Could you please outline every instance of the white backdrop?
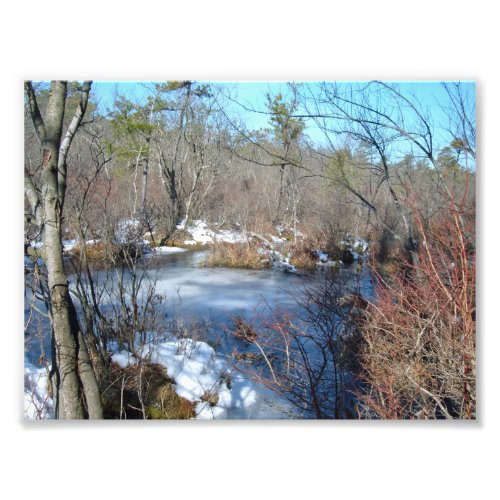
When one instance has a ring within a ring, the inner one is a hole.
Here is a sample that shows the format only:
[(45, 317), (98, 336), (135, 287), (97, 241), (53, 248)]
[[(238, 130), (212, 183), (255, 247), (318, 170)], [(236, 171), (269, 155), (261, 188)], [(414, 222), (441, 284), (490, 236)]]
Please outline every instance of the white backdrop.
[[(494, 150), (499, 133), (496, 117), (499, 107), (498, 17), (489, 2), (441, 1), (400, 2), (394, 1), (319, 2), (223, 1), (156, 2), (152, 0), (109, 2), (91, 0), (78, 3), (40, 0), (3, 6), (1, 99), (2, 189), (2, 227), (1, 260), (4, 271), (2, 294), (1, 433), (0, 490), (3, 498), (102, 499), (128, 498), (307, 499), (331, 498), (430, 499), (493, 498), (498, 490), (499, 401), (497, 359), (500, 333), (496, 323), (498, 267), (495, 251), (498, 246), (498, 153)], [(66, 423), (48, 422), (28, 425), (22, 422), (22, 287), (21, 254), (23, 199), (23, 96), (22, 79), (107, 79), (145, 80), (158, 79), (250, 80), (325, 79), (476, 79), (478, 83), (478, 146), (479, 340), (479, 419), (477, 423), (301, 422), (202, 422)]]

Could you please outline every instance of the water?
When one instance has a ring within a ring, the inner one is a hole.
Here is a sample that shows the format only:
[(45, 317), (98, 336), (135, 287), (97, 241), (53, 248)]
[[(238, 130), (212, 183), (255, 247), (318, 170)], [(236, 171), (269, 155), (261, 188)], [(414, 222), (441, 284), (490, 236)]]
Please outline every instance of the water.
[[(175, 324), (187, 327), (187, 336), (196, 331), (199, 339), (211, 343), (220, 355), (229, 357), (236, 351), (246, 353), (259, 353), (254, 346), (237, 339), (230, 333), (234, 326), (234, 317), (249, 321), (268, 315), (280, 316), (285, 314), (298, 315), (304, 310), (297, 303), (304, 300), (304, 290), (317, 286), (319, 275), (288, 274), (278, 270), (250, 270), (200, 267), (206, 252), (186, 252), (154, 256), (147, 259), (147, 274), (150, 280), (143, 284), (154, 283), (156, 293), (166, 298), (157, 311), (169, 329)], [(274, 405), (284, 403), (262, 387), (258, 387), (258, 394), (273, 402), (269, 403), (259, 401), (257, 413), (254, 406), (252, 415), (236, 415), (240, 417), (267, 418), (284, 416)], [(26, 356), (31, 363), (37, 364), (44, 345), (46, 356), (50, 358), (50, 339), (45, 336), (42, 340), (26, 344)], [(117, 270), (98, 271), (95, 276), (98, 289), (116, 291)], [(363, 295), (371, 295), (371, 282), (365, 271), (360, 282)], [(355, 281), (358, 277), (355, 265), (340, 271), (339, 275)], [(38, 317), (30, 326), (31, 332), (36, 328), (47, 331), (47, 319)], [(102, 303), (106, 312), (106, 303), (112, 303), (112, 298), (103, 291)], [(130, 277), (125, 273), (125, 283), (130, 283)], [(25, 319), (30, 310), (25, 305)], [(38, 302), (38, 307), (43, 310), (43, 304)], [(74, 277), (70, 276), (70, 283), (74, 282)]]
[(236, 316), (249, 320), (256, 310), (267, 307), (291, 310), (296, 307), (295, 295), (300, 294), (307, 284), (312, 284), (313, 279), (276, 270), (250, 270), (219, 268), (204, 268), (199, 265), (204, 256), (204, 252), (188, 252), (184, 253), (162, 256), (154, 259), (150, 266), (150, 271), (157, 278), (156, 292), (166, 295), (168, 312), (170, 316), (188, 317), (192, 319), (206, 320), (226, 323), (229, 318)]

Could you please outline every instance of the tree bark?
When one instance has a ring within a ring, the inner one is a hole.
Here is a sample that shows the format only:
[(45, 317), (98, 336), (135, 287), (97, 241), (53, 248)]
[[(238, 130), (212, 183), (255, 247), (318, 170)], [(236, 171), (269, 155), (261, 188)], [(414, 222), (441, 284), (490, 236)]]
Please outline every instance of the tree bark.
[[(64, 267), (63, 252), (61, 237), (62, 205), (64, 200), (65, 182), (60, 183), (59, 168), (61, 141), (67, 91), (67, 82), (56, 81), (52, 83), (44, 121), (37, 107), (35, 94), (30, 83), (25, 83), (32, 117), (43, 151), (41, 203), (43, 207), (43, 241), (45, 249), (49, 291), (51, 302), (51, 318), (53, 333), (52, 385), (56, 418), (69, 419), (81, 419), (85, 417), (84, 397), (90, 418), (102, 418), (102, 407), (94, 371), (90, 362), (74, 305), (70, 296), (68, 282)], [(63, 154), (67, 154), (72, 137), (76, 131), (76, 126)], [(79, 124), (85, 110), (86, 105), (80, 111)], [(73, 120), (70, 127), (75, 125)]]
[(140, 211), (140, 216), (139, 218), (142, 224), (144, 224), (146, 219), (146, 212), (147, 190), (148, 176), (149, 168), (149, 164), (150, 154), (149, 149), (151, 137), (149, 134), (146, 138), (146, 155), (143, 161), (143, 174), (141, 194)]

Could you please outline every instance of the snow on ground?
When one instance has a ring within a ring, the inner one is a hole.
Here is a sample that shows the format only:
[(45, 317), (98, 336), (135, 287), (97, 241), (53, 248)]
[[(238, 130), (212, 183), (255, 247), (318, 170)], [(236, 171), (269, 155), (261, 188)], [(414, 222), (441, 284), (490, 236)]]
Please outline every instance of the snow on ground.
[[(189, 339), (178, 339), (152, 343), (145, 346), (142, 356), (165, 367), (170, 378), (174, 379), (175, 383), (174, 388), (177, 394), (192, 402), (197, 402), (196, 409), (197, 419), (229, 418), (234, 415), (239, 418), (252, 416), (269, 418), (273, 416), (268, 407), (266, 414), (261, 408), (262, 403), (258, 401), (258, 391), (252, 382), (230, 368), (226, 360), (216, 354), (213, 348), (206, 343)], [(113, 354), (113, 360), (123, 367), (138, 362), (126, 351), (120, 351)], [(201, 399), (205, 396), (212, 396), (216, 394), (217, 403), (213, 406)]]
[(248, 236), (244, 233), (227, 230), (222, 230), (215, 234), (215, 240), (218, 241), (230, 243), (242, 243), (248, 241)]
[[(250, 237), (256, 235), (253, 233), (248, 233), (240, 231), (222, 230), (216, 232), (209, 228), (204, 220), (195, 220), (188, 226), (184, 220), (175, 227), (184, 230), (190, 234), (192, 238), (184, 241), (184, 244), (189, 245), (205, 244), (217, 242), (238, 243), (247, 242)], [(297, 271), (295, 267), (289, 263), (289, 259), (273, 248), (273, 244), (261, 236), (257, 236), (264, 241), (266, 247), (260, 247), (258, 250), (260, 254), (265, 255), (270, 259), (274, 268), (285, 272), (296, 273)], [(281, 238), (271, 235), (272, 243), (282, 243), (286, 242), (286, 238)]]
[(365, 253), (367, 250), (369, 245), (368, 244), (365, 240), (358, 238), (356, 238), (352, 246), (355, 248), (361, 249), (362, 253)]
[(184, 228), (187, 232), (191, 234), (192, 238), (191, 240), (186, 240), (184, 244), (195, 244), (200, 243), (205, 244), (214, 242), (215, 232), (208, 228), (206, 222), (201, 220), (196, 220), (189, 226), (184, 226)]
[(62, 240), (63, 248), (64, 251), (66, 252), (70, 251), (75, 248), (78, 244), (78, 242), (76, 239), (73, 239), (69, 240)]
[(161, 246), (157, 246), (159, 247), (155, 247), (151, 248), (151, 251), (156, 254), (163, 254), (161, 255), (168, 254), (179, 253), (186, 252), (187, 250), (183, 248), (177, 247)]
[(289, 263), (289, 258), (285, 256), (276, 250), (263, 247), (258, 247), (257, 252), (261, 255), (265, 256), (269, 258), (273, 267), (273, 268), (287, 272), (292, 273), (296, 273), (297, 269), (293, 265)]
[[(353, 261), (357, 261), (366, 258), (366, 252), (368, 249), (368, 243), (360, 238), (356, 238), (351, 240), (342, 240), (340, 243), (345, 246), (347, 250), (352, 254)], [(313, 251), (313, 254), (318, 257), (318, 261), (315, 265), (329, 267), (343, 266), (342, 260), (337, 261), (329, 259), (329, 254), (318, 249)]]
[(270, 237), (271, 241), (274, 243), (279, 243), (277, 244), (284, 243), (287, 241), (286, 238), (277, 237), (271, 234)]
[(38, 368), (34, 366), (25, 359), (24, 376), (24, 417), (27, 419), (46, 419), (51, 418), (53, 407), (52, 399), (48, 396), (47, 383), (48, 380), (46, 368)]
[(276, 226), (276, 229), (280, 235), (284, 232), (287, 231), (288, 231), (293, 234), (297, 237), (304, 237), (305, 235), (298, 230), (292, 227), (285, 226), (279, 225), (280, 226)]
[(357, 254), (359, 259), (359, 253), (365, 254), (367, 250), (369, 245), (366, 241), (360, 238), (349, 238), (346, 240), (341, 240), (341, 244), (348, 248), (353, 254)]
[[(62, 244), (64, 253), (65, 252), (69, 252), (80, 245), (80, 243), (78, 239), (73, 239), (65, 240), (67, 239), (62, 239)], [(34, 248), (42, 248), (43, 246), (43, 242), (32, 242), (31, 241), (30, 246)], [(93, 245), (99, 242), (101, 240), (87, 240), (85, 245)]]
[[(142, 357), (165, 367), (169, 377), (175, 381), (174, 388), (178, 395), (196, 404), (195, 410), (197, 419), (244, 418), (282, 418), (283, 414), (268, 404), (265, 398), (273, 399), (273, 395), (263, 388), (259, 388), (249, 380), (231, 368), (226, 360), (215, 352), (213, 348), (206, 343), (189, 339), (177, 339), (162, 341), (154, 340), (152, 335), (150, 341), (142, 350)], [(52, 419), (53, 404), (47, 392), (47, 373), (45, 368), (37, 368), (25, 360), (24, 415), (26, 419)], [(116, 346), (112, 359), (122, 367), (138, 362), (128, 351), (117, 351)], [(213, 405), (206, 401), (201, 401), (205, 396), (217, 403)]]
[(216, 242), (225, 242), (232, 243), (247, 242), (248, 237), (245, 233), (237, 231), (223, 230), (216, 232), (210, 229), (205, 221), (201, 220), (194, 220), (191, 225), (187, 226), (185, 220), (176, 226), (179, 229), (183, 229), (191, 235), (191, 239), (186, 240), (184, 243), (188, 245), (205, 244)]
[(320, 263), (326, 263), (329, 259), (328, 253), (324, 252), (320, 250), (316, 250), (312, 253), (314, 253), (314, 255), (318, 257)]

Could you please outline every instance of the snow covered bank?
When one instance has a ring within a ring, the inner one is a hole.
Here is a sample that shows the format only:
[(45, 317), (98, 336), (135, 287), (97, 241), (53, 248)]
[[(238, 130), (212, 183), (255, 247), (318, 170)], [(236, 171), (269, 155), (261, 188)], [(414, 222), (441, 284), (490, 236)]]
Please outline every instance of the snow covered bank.
[[(344, 265), (344, 261), (349, 264), (349, 263), (366, 258), (366, 254), (369, 246), (367, 242), (361, 239), (357, 238), (352, 240), (342, 240), (340, 243), (343, 254), (342, 258), (343, 260), (335, 260), (330, 259), (329, 254), (321, 250), (316, 250), (312, 253), (318, 258), (316, 265), (322, 267), (339, 267)], [(348, 258), (344, 257), (345, 252)]]
[(289, 262), (289, 258), (285, 256), (276, 250), (268, 248), (263, 247), (259, 247), (257, 250), (259, 254), (265, 256), (269, 258), (273, 267), (274, 268), (286, 272), (293, 273), (297, 273), (297, 269)]
[(184, 221), (177, 225), (177, 229), (181, 229), (187, 232), (191, 235), (191, 239), (184, 240), (184, 244), (189, 245), (206, 244), (218, 242), (239, 243), (248, 241), (248, 237), (246, 233), (237, 231), (221, 230), (216, 232), (209, 228), (208, 227), (206, 222), (202, 220), (194, 220), (190, 225), (186, 225), (186, 222)]
[[(189, 339), (177, 339), (160, 342), (151, 343), (145, 346), (142, 357), (165, 366), (170, 378), (174, 379), (175, 383), (173, 387), (178, 395), (196, 404), (195, 410), (197, 419), (254, 418), (277, 418), (282, 416), (262, 401), (262, 395), (265, 390), (257, 387), (252, 382), (233, 370), (223, 358), (215, 353), (214, 349), (206, 343)], [(138, 362), (127, 350), (113, 354), (113, 360), (123, 367)]]
[(157, 246), (159, 247), (154, 247), (150, 249), (153, 254), (157, 254), (162, 255), (178, 253), (186, 252), (188, 250), (183, 248), (177, 247), (161, 246)]
[[(297, 272), (296, 268), (290, 264), (289, 259), (276, 250), (271, 242), (262, 236), (257, 234), (226, 230), (221, 230), (216, 232), (208, 228), (207, 223), (201, 220), (196, 220), (188, 227), (184, 221), (176, 227), (188, 232), (192, 237), (192, 239), (185, 240), (183, 244), (190, 245), (207, 244), (220, 242), (236, 244), (237, 243), (246, 243), (252, 238), (257, 238), (264, 243), (256, 249), (259, 254), (268, 258), (273, 268), (281, 270), (285, 272), (293, 273)], [(277, 237), (270, 235), (274, 243), (283, 243), (287, 241), (286, 239)]]
[[(231, 368), (226, 360), (215, 352), (213, 348), (206, 343), (189, 339), (178, 339), (158, 341), (151, 336), (151, 342), (144, 346), (141, 353), (143, 359), (164, 366), (170, 378), (174, 380), (173, 388), (178, 395), (196, 404), (195, 411), (197, 419), (254, 418), (283, 418), (284, 414), (268, 403), (274, 395), (262, 387), (258, 387), (242, 375)], [(45, 368), (37, 368), (25, 360), (24, 415), (26, 419), (49, 419), (53, 417), (53, 403), (47, 392), (47, 374)], [(111, 358), (123, 368), (129, 365), (137, 364), (138, 360), (127, 351), (115, 351)]]

